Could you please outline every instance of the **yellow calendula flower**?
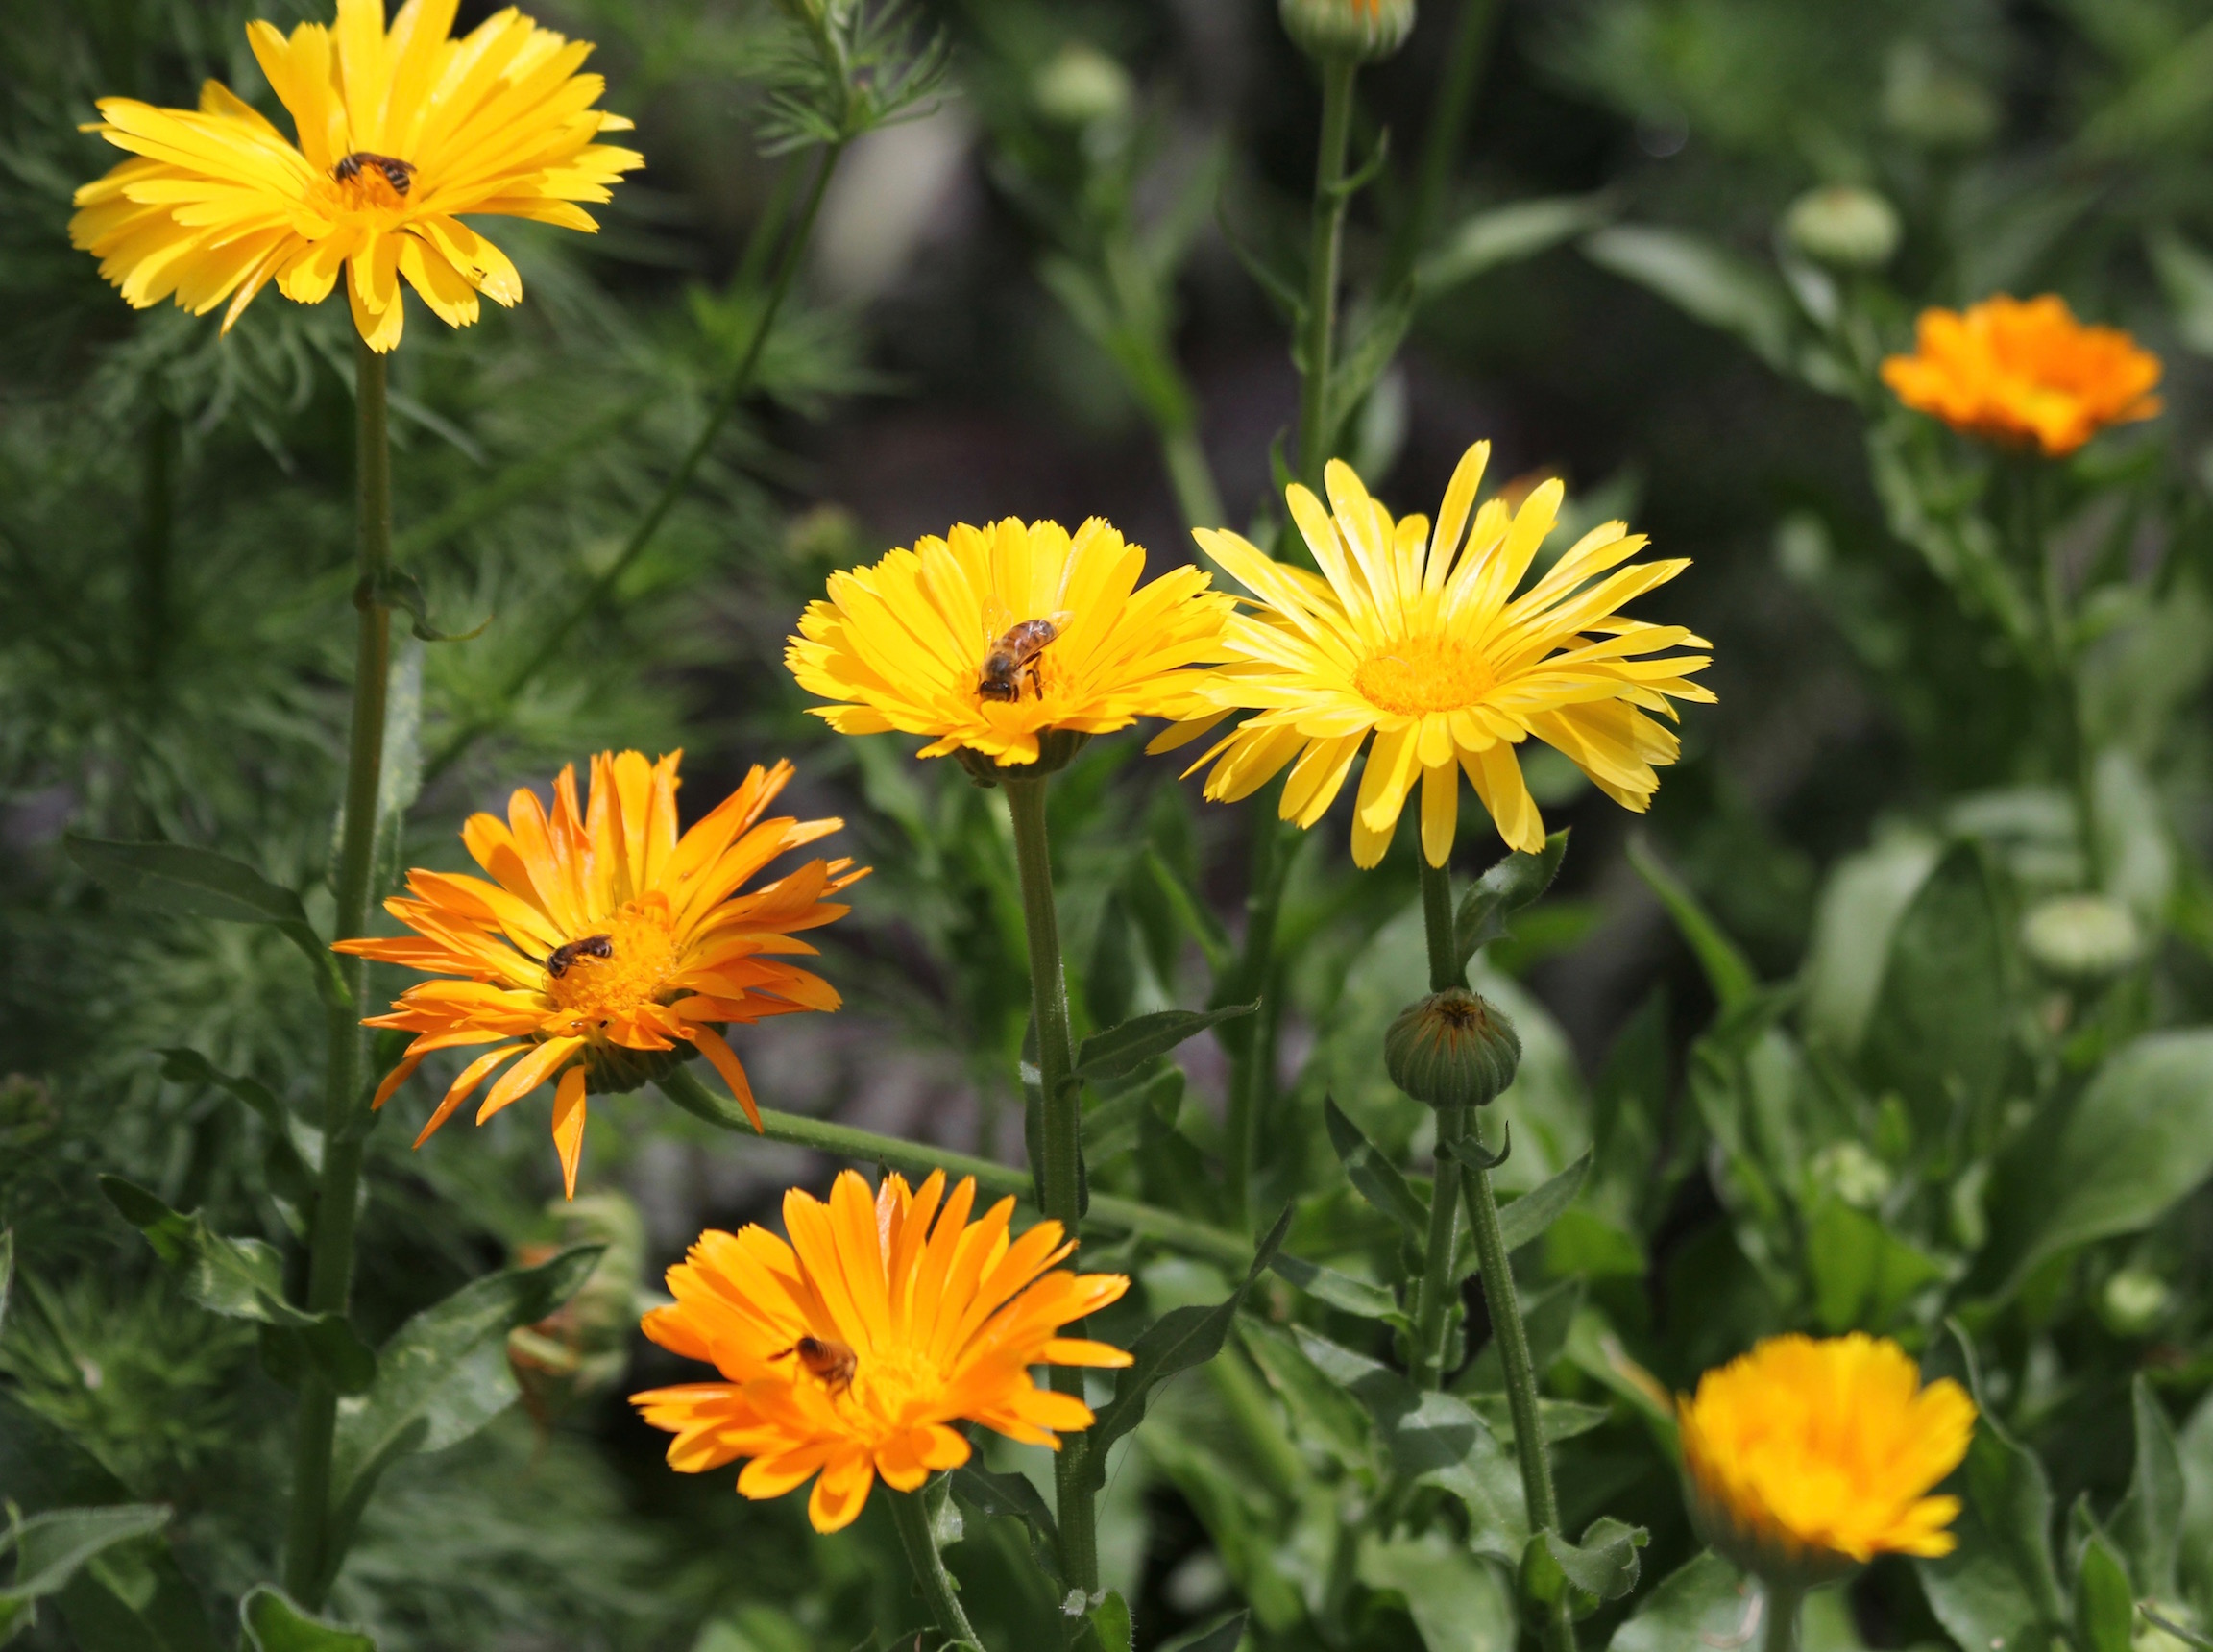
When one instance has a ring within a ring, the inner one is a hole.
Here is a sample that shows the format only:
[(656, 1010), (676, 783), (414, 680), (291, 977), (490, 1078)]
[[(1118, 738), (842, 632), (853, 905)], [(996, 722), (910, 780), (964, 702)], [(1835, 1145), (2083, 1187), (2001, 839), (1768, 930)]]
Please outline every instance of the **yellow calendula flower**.
[(1977, 1413), (1965, 1390), (1947, 1378), (1923, 1386), (1914, 1364), (1896, 1343), (1855, 1333), (1819, 1342), (1802, 1335), (1778, 1336), (1701, 1378), (1695, 1397), (1677, 1401), (1683, 1463), (1699, 1523), (1713, 1545), (1747, 1570), (1799, 1587), (1836, 1578), (1883, 1552), (1933, 1557), (1951, 1553), (1958, 1498), (1926, 1494), (1964, 1459)]
[(932, 738), (925, 758), (967, 749), (1003, 766), (1037, 764), (1040, 734), (1057, 730), (1087, 735), (1118, 729), (1181, 703), (1195, 681), (1191, 666), (1219, 657), (1220, 636), (1232, 605), (1200, 570), (1181, 566), (1141, 586), (1146, 553), (1099, 518), (1088, 521), (1072, 536), (1056, 522), (1007, 519), (985, 528), (957, 524), (946, 538), (928, 537), (869, 566), (832, 575), (826, 599), (810, 603), (788, 648), (787, 664), (801, 687), (836, 704), (811, 708), (842, 734), (900, 731)]
[(792, 1188), (782, 1205), (790, 1245), (759, 1227), (705, 1233), (666, 1278), (675, 1304), (647, 1314), (643, 1326), (651, 1340), (685, 1357), (714, 1364), (725, 1380), (651, 1390), (632, 1397), (648, 1423), (675, 1434), (667, 1458), (681, 1472), (701, 1472), (747, 1457), (737, 1490), (751, 1499), (775, 1498), (815, 1476), (808, 1511), (815, 1530), (838, 1531), (857, 1518), (879, 1473), (895, 1491), (915, 1491), (933, 1470), (965, 1464), (972, 1449), (955, 1423), (976, 1422), (1019, 1441), (1058, 1447), (1058, 1433), (1086, 1428), (1094, 1418), (1080, 1398), (1037, 1386), (1030, 1372), (1036, 1365), (1122, 1367), (1131, 1356), (1106, 1344), (1059, 1336), (1059, 1328), (1119, 1300), (1129, 1283), (1121, 1275), (1080, 1275), (1055, 1267), (1076, 1249), (1053, 1220), (1009, 1237), (1010, 1196), (971, 1223), (976, 1182), (966, 1178), (947, 1195), (941, 1171), (913, 1190), (895, 1173), (873, 1198), (858, 1173), (839, 1174), (827, 1203)]
[(102, 257), (101, 271), (138, 308), (168, 297), (199, 315), (229, 300), (225, 331), (267, 282), (304, 304), (322, 301), (344, 270), (356, 328), (375, 351), (389, 352), (402, 335), (401, 278), (450, 327), (476, 320), (479, 293), (508, 307), (522, 299), (522, 280), (507, 256), (460, 219), (476, 215), (519, 216), (592, 232), (598, 225), (577, 203), (609, 201), (609, 185), (644, 161), (637, 151), (596, 143), (599, 133), (630, 129), (629, 119), (592, 108), (604, 89), (601, 76), (577, 72), (592, 49), (503, 9), (461, 39), (450, 37), (459, 0), (408, 0), (386, 29), (383, 0), (338, 0), (335, 25), (301, 24), (287, 36), (265, 20), (249, 24), (248, 40), (273, 90), (294, 120), (296, 144), (228, 87), (207, 81), (198, 110), (164, 109), (123, 97), (100, 100), (98, 133), (134, 157), (77, 192), (71, 242)]
[(1534, 488), (1514, 510), (1496, 497), (1474, 508), (1490, 444), (1470, 448), (1451, 477), (1435, 527), (1419, 514), (1395, 522), (1349, 466), (1333, 460), (1325, 471), (1330, 509), (1298, 484), (1286, 490), (1291, 514), (1323, 573), (1282, 565), (1228, 530), (1197, 530), (1199, 543), (1257, 599), (1232, 620), (1223, 641), (1229, 664), (1204, 674), (1177, 726), (1152, 742), (1155, 752), (1183, 744), (1243, 709), (1256, 712), (1191, 766), (1214, 765), (1204, 788), (1208, 799), (1242, 800), (1296, 760), (1281, 795), (1280, 815), (1308, 828), (1325, 814), (1372, 735), (1351, 832), (1354, 861), (1366, 868), (1380, 862), (1413, 786), (1422, 784), (1422, 844), (1430, 865), (1445, 865), (1457, 829), (1458, 777), (1464, 771), (1507, 844), (1518, 850), (1541, 850), (1545, 829), (1523, 781), (1515, 747), (1533, 736), (1566, 754), (1617, 803), (1642, 812), (1659, 784), (1653, 766), (1676, 759), (1678, 739), (1645, 713), (1674, 718), (1672, 700), (1712, 701), (1712, 692), (1688, 679), (1711, 659), (1661, 651), (1708, 644), (1684, 628), (1623, 619), (1616, 609), (1689, 567), (1687, 558), (1624, 566), (1647, 542), (1615, 521), (1589, 532), (1520, 595), (1515, 595), (1555, 523), (1564, 490), (1556, 478)]
[(848, 860), (812, 861), (745, 894), (740, 887), (776, 857), (841, 828), (841, 819), (760, 818), (794, 772), (789, 763), (752, 770), (736, 791), (679, 837), (675, 797), (680, 752), (649, 764), (640, 752), (595, 756), (587, 806), (579, 807), (573, 765), (558, 776), (550, 816), (529, 788), (513, 792), (506, 820), (480, 812), (464, 824), (463, 842), (491, 880), (416, 869), (408, 877), (413, 898), (392, 898), (385, 909), (415, 934), (336, 942), (337, 950), (446, 977), (408, 987), (390, 1012), (364, 1023), (418, 1034), (374, 1097), (379, 1108), (431, 1052), (493, 1044), (461, 1071), (416, 1139), (418, 1148), (503, 1063), (514, 1060), (478, 1107), (477, 1124), (558, 1076), (551, 1130), (572, 1198), (590, 1092), (632, 1091), (696, 1052), (709, 1058), (758, 1129), (761, 1123), (745, 1073), (717, 1025), (839, 1007), (837, 990), (787, 958), (815, 952), (794, 933), (832, 922), (850, 909), (826, 899), (866, 874)]
[(1932, 307), (1918, 318), (1916, 353), (1891, 356), (1882, 364), (1882, 377), (1907, 406), (1941, 420), (1962, 432), (2006, 446), (2036, 448), (2049, 458), (2071, 454), (2105, 425), (2152, 418), (2162, 407), (2153, 391), (2162, 375), (2161, 363), (2122, 329), (2079, 323), (2062, 298), (2049, 294), (2025, 302), (2000, 294), (1960, 312)]

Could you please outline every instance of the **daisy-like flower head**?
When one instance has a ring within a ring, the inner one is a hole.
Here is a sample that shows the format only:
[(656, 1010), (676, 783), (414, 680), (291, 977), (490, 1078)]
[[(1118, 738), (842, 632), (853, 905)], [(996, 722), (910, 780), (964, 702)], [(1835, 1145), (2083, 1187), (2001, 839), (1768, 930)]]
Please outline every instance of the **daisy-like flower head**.
[(508, 307), (522, 299), (521, 279), (505, 255), (459, 220), (465, 215), (515, 215), (592, 232), (597, 223), (575, 203), (609, 201), (609, 185), (644, 161), (638, 152), (595, 141), (601, 132), (629, 130), (629, 119), (592, 108), (603, 91), (603, 77), (576, 72), (592, 49), (503, 9), (460, 40), (450, 37), (459, 0), (407, 0), (386, 30), (383, 0), (338, 0), (335, 25), (299, 24), (288, 37), (265, 20), (249, 25), (248, 40), (272, 88), (293, 118), (297, 144), (220, 83), (205, 83), (198, 110), (164, 109), (123, 97), (100, 100), (98, 133), (134, 157), (77, 192), (71, 242), (102, 257), (101, 271), (138, 308), (167, 298), (200, 315), (230, 300), (225, 331), (270, 279), (289, 300), (313, 304), (328, 296), (343, 269), (356, 328), (375, 351), (389, 352), (402, 335), (401, 277), (449, 326), (474, 323), (480, 293)]
[(1891, 356), (1882, 364), (1882, 377), (1905, 404), (1967, 433), (2006, 447), (2034, 447), (2049, 458), (2069, 455), (2106, 425), (2152, 418), (2163, 405), (2152, 392), (2161, 377), (2161, 363), (2122, 329), (2079, 324), (2063, 299), (2049, 294), (2025, 302), (2000, 294), (1960, 312), (1932, 307), (1918, 318), (1915, 354)]
[(961, 1467), (972, 1448), (953, 1424), (970, 1421), (1023, 1442), (1058, 1447), (1058, 1433), (1088, 1427), (1093, 1415), (1079, 1398), (1037, 1386), (1030, 1372), (1034, 1365), (1126, 1367), (1131, 1356), (1106, 1344), (1059, 1336), (1059, 1328), (1120, 1299), (1127, 1277), (1056, 1269), (1076, 1249), (1050, 1219), (1009, 1238), (1010, 1196), (971, 1223), (976, 1182), (964, 1178), (947, 1198), (942, 1171), (912, 1190), (894, 1173), (873, 1198), (857, 1172), (839, 1174), (827, 1204), (795, 1188), (783, 1200), (789, 1245), (758, 1226), (705, 1233), (666, 1278), (676, 1302), (645, 1316), (644, 1332), (665, 1348), (716, 1366), (724, 1380), (660, 1389), (633, 1396), (647, 1423), (674, 1434), (667, 1458), (681, 1472), (702, 1472), (748, 1457), (737, 1489), (750, 1499), (775, 1498), (816, 1475), (808, 1509), (815, 1530), (838, 1531), (859, 1517), (877, 1474), (896, 1491), (915, 1491), (933, 1470)]
[(1701, 1378), (1695, 1397), (1678, 1399), (1682, 1458), (1698, 1522), (1714, 1546), (1746, 1570), (1802, 1586), (1832, 1580), (1884, 1552), (1933, 1557), (1951, 1553), (1958, 1498), (1926, 1494), (1963, 1460), (1977, 1413), (1963, 1388), (1947, 1378), (1923, 1386), (1914, 1364), (1896, 1343), (1855, 1333), (1819, 1342), (1795, 1333), (1772, 1339)]
[(1167, 715), (1196, 681), (1188, 667), (1219, 657), (1219, 638), (1232, 606), (1195, 567), (1179, 567), (1140, 587), (1146, 553), (1099, 518), (1088, 521), (1072, 536), (1057, 523), (1008, 519), (985, 528), (957, 524), (947, 538), (926, 537), (870, 566), (832, 575), (826, 599), (810, 603), (787, 650), (787, 664), (802, 688), (837, 704), (810, 708), (843, 734), (899, 731), (931, 737), (925, 758), (968, 750), (1001, 766), (1038, 763), (1040, 735), (1054, 730), (1087, 735), (1127, 727), (1139, 717)]
[(1711, 702), (1713, 693), (1687, 679), (1710, 658), (1661, 651), (1709, 645), (1686, 629), (1623, 619), (1616, 608), (1688, 568), (1687, 558), (1621, 567), (1647, 542), (1617, 521), (1593, 528), (1519, 596), (1515, 595), (1555, 522), (1564, 489), (1556, 478), (1532, 490), (1515, 511), (1496, 497), (1473, 508), (1490, 444), (1476, 443), (1459, 461), (1434, 525), (1418, 514), (1395, 522), (1349, 466), (1333, 460), (1325, 471), (1330, 510), (1301, 485), (1286, 490), (1291, 514), (1323, 573), (1282, 565), (1228, 530), (1198, 530), (1197, 539), (1256, 599), (1231, 621), (1223, 641), (1229, 664), (1204, 674), (1177, 726), (1152, 742), (1155, 752), (1184, 744), (1241, 710), (1256, 711), (1191, 766), (1212, 765), (1204, 795), (1225, 802), (1245, 798), (1296, 760), (1281, 795), (1280, 815), (1308, 828), (1328, 810), (1372, 734), (1351, 833), (1355, 862), (1369, 868), (1381, 861), (1414, 784), (1422, 784), (1422, 844), (1430, 865), (1445, 865), (1454, 838), (1463, 770), (1508, 845), (1539, 851), (1545, 832), (1513, 748), (1533, 735), (1566, 754), (1617, 803), (1642, 812), (1659, 784), (1653, 765), (1675, 760), (1679, 741), (1646, 713), (1674, 718), (1671, 698)]
[(448, 977), (410, 986), (388, 1012), (365, 1023), (419, 1034), (374, 1097), (379, 1108), (431, 1052), (493, 1044), (460, 1072), (416, 1140), (418, 1148), (503, 1063), (513, 1060), (479, 1105), (477, 1123), (558, 1076), (551, 1131), (572, 1198), (590, 1093), (633, 1090), (698, 1052), (715, 1065), (758, 1130), (759, 1114), (744, 1071), (715, 1025), (839, 1007), (839, 993), (787, 957), (815, 952), (794, 933), (832, 922), (850, 909), (825, 900), (866, 874), (848, 860), (813, 861), (746, 894), (739, 888), (774, 858), (841, 828), (840, 819), (760, 818), (794, 772), (789, 763), (753, 770), (733, 794), (679, 837), (675, 801), (680, 752), (649, 764), (639, 752), (595, 756), (587, 807), (579, 807), (573, 765), (556, 779), (551, 815), (528, 788), (513, 792), (506, 820), (477, 813), (463, 827), (464, 843), (490, 879), (416, 869), (408, 877), (413, 897), (388, 900), (385, 909), (415, 934), (338, 942), (337, 950)]

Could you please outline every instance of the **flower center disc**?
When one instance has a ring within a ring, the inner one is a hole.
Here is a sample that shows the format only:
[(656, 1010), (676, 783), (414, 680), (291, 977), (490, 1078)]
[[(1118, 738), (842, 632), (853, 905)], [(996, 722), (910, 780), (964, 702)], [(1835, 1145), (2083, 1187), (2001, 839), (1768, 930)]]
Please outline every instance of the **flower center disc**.
[(586, 953), (575, 957), (559, 977), (548, 971), (547, 990), (560, 1007), (587, 1017), (630, 1013), (644, 1004), (656, 1002), (677, 960), (672, 919), (666, 899), (657, 894), (625, 905), (604, 921), (612, 955), (602, 959)]
[(1474, 703), (1492, 685), (1492, 676), (1478, 653), (1457, 643), (1436, 639), (1407, 639), (1390, 644), (1388, 651), (1372, 656), (1356, 668), (1353, 685), (1364, 697), (1383, 711), (1408, 716), (1459, 709)]

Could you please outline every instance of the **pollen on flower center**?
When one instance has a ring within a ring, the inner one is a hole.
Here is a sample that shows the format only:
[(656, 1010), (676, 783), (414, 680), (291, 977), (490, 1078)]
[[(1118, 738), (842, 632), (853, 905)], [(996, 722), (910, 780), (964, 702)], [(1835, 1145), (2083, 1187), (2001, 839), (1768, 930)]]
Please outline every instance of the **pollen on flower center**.
[(1458, 709), (1473, 704), (1493, 686), (1494, 678), (1479, 651), (1448, 639), (1406, 639), (1388, 644), (1385, 651), (1372, 656), (1357, 668), (1353, 681), (1359, 692), (1373, 704), (1388, 712), (1407, 716)]
[(677, 960), (673, 920), (667, 901), (656, 893), (620, 908), (595, 933), (607, 936), (611, 956), (600, 958), (586, 952), (575, 957), (559, 977), (547, 972), (547, 992), (562, 1008), (584, 1017), (631, 1014), (645, 1004), (658, 1002)]

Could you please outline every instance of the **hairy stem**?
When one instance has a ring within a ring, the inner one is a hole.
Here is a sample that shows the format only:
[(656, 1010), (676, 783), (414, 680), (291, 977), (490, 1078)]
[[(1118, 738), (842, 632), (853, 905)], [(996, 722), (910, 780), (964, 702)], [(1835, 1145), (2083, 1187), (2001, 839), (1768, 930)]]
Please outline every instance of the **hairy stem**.
[[(1079, 1238), (1081, 1191), (1081, 1099), (1074, 1069), (1069, 1015), (1047, 836), (1046, 778), (1002, 771), (1001, 783), (1010, 811), (1029, 953), (1033, 1006), (1042, 1091), (1043, 1142), (1038, 1145), (1044, 1215), (1058, 1221), (1070, 1239)], [(1085, 1486), (1085, 1442), (1080, 1434), (1064, 1441), (1055, 1459), (1058, 1516), (1069, 1580), (1089, 1595), (1099, 1589), (1094, 1506)], [(1082, 1373), (1079, 1368), (1055, 1366), (1050, 1376), (1055, 1390), (1082, 1397)]]
[[(335, 940), (359, 936), (367, 931), (390, 660), (390, 611), (377, 600), (373, 584), (391, 563), (392, 511), (385, 358), (356, 340), (358, 534), (357, 643), (342, 835), (336, 871)], [(328, 1008), (328, 1046), (325, 1097), (325, 1149), (311, 1232), (307, 1305), (310, 1312), (346, 1312), (353, 1269), (354, 1227), (365, 1133), (361, 1118), (368, 1034), (358, 1022), (367, 987), (367, 960), (343, 955), (336, 965), (346, 992)], [(327, 1554), (336, 1393), (311, 1369), (302, 1381), (285, 1561), (285, 1588), (309, 1611), (319, 1607), (337, 1557)]]
[(894, 1521), (920, 1591), (928, 1603), (933, 1621), (940, 1632), (964, 1647), (981, 1647), (980, 1642), (958, 1598), (958, 1586), (948, 1571), (930, 1527), (925, 1487), (907, 1494), (887, 1488)]
[[(1437, 1387), (1443, 1374), (1445, 1339), (1449, 1308), (1456, 1293), (1453, 1267), (1458, 1249), (1459, 1183), (1453, 1173), (1457, 1145), (1465, 1126), (1464, 1109), (1440, 1109), (1436, 1114), (1437, 1150), (1428, 1231), (1411, 1350), (1410, 1374), (1418, 1388)], [(1430, 866), (1417, 843), (1432, 993), (1457, 984), (1459, 976), (1454, 950), (1448, 869)]]
[(1323, 108), (1310, 231), (1309, 281), (1301, 352), (1303, 376), (1298, 454), (1300, 475), (1309, 488), (1321, 489), (1331, 438), (1328, 402), (1333, 363), (1343, 232), (1350, 198), (1344, 183), (1357, 64), (1350, 57), (1326, 61), (1323, 66)]

